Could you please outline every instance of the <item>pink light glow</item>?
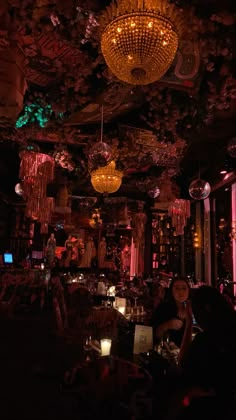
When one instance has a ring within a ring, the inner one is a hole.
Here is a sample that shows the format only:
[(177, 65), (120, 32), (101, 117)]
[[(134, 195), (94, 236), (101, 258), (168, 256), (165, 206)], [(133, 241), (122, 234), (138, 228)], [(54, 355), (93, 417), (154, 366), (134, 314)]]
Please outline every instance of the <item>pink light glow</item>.
[(223, 179), (225, 180), (229, 179), (233, 174), (234, 176), (234, 172), (229, 172), (231, 173), (226, 173), (226, 174)]

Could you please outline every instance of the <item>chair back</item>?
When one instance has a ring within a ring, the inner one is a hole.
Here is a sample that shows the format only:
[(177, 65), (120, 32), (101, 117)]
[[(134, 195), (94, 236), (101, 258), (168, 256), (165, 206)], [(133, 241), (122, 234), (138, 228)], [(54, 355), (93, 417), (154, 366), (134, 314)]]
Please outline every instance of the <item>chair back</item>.
[(55, 323), (56, 334), (62, 336), (60, 335), (64, 335), (65, 330), (65, 326), (63, 321), (63, 317), (61, 311), (60, 305), (57, 297), (55, 295), (53, 298), (53, 311)]
[(115, 339), (117, 338), (118, 328), (118, 324), (117, 326), (119, 314), (114, 308), (108, 308), (102, 307), (100, 308), (94, 308), (91, 313), (87, 320), (87, 323), (93, 324), (94, 326), (96, 337), (98, 339), (106, 336), (114, 340)]

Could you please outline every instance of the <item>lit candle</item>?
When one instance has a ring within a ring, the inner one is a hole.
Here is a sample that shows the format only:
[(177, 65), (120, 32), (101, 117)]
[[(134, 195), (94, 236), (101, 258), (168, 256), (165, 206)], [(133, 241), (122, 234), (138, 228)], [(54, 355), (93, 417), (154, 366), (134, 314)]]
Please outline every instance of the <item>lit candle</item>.
[(118, 310), (119, 307), (126, 307), (126, 298), (124, 298), (116, 297), (115, 300), (115, 306)]
[(101, 348), (101, 354), (102, 356), (106, 356), (110, 355), (111, 347), (112, 340), (110, 339), (102, 339), (100, 340)]
[(115, 297), (116, 291), (116, 287), (114, 286), (110, 286), (112, 287), (109, 287), (107, 292), (107, 296), (111, 296)]
[(118, 310), (122, 315), (125, 315), (125, 308), (126, 310), (125, 306), (120, 306), (119, 305)]

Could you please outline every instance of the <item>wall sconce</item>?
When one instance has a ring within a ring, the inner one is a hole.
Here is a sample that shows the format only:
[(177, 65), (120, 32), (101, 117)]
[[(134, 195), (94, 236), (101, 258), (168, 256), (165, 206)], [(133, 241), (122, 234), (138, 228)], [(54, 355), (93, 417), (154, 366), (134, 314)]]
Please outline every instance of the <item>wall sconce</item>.
[(193, 246), (195, 249), (199, 249), (200, 247), (200, 240), (199, 235), (196, 231), (193, 235)]

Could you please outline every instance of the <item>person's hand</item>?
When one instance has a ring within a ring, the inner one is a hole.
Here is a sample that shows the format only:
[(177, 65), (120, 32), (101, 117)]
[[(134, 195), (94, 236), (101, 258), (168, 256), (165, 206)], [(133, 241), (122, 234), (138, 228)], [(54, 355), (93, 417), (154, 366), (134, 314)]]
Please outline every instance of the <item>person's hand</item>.
[(183, 326), (183, 321), (176, 318), (174, 318), (169, 321), (168, 322), (168, 328), (172, 330), (180, 330)]

